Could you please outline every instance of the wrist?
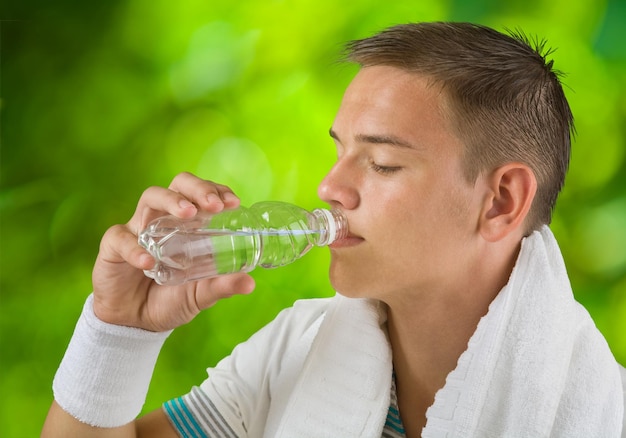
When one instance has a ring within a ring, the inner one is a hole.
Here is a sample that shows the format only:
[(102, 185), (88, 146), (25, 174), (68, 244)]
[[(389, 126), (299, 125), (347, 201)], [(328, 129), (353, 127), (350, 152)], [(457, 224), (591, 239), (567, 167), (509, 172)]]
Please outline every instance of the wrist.
[(170, 332), (151, 332), (140, 329), (109, 324), (98, 319), (93, 310), (93, 295), (86, 302), (69, 345), (53, 382), (54, 397), (58, 404), (67, 412), (82, 422), (99, 427), (117, 427), (133, 421), (141, 411), (159, 352)]

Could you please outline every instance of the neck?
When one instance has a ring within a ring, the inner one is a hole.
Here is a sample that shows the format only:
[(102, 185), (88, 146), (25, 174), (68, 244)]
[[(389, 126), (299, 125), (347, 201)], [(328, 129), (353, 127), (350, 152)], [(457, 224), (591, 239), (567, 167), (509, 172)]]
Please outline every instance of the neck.
[[(421, 435), (421, 430), (426, 424), (426, 411), (433, 403), (436, 392), (444, 386), (447, 375), (456, 368), (458, 358), (467, 348), (468, 342), (475, 331), (480, 320), (487, 312), (490, 304), (507, 281), (513, 266), (517, 252), (515, 251), (498, 261), (498, 268), (485, 272), (474, 269), (468, 271), (468, 276), (454, 288), (418, 294), (402, 294), (400, 299), (387, 301), (389, 338), (392, 345), (394, 369), (396, 376), (398, 399), (401, 414), (408, 437)], [(488, 263), (482, 265), (494, 267)]]
[[(481, 317), (486, 314), (491, 300), (475, 300), (474, 302), (462, 304), (453, 301), (423, 304), (418, 308), (406, 304), (402, 306), (388, 308), (388, 329), (393, 351), (393, 359), (396, 372), (407, 371), (420, 382), (420, 387), (428, 391), (432, 396), (443, 384), (448, 373), (456, 367), (457, 360), (467, 347), (468, 341), (474, 332)], [(469, 312), (468, 305), (472, 307)]]

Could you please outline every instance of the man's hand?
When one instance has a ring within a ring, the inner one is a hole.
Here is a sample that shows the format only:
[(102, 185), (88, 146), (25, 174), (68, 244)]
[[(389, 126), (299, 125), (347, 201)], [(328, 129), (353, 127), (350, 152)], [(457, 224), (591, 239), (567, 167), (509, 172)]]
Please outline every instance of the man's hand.
[(140, 198), (135, 213), (127, 224), (112, 226), (104, 235), (93, 271), (94, 311), (98, 318), (109, 323), (140, 328), (152, 331), (165, 331), (187, 323), (202, 310), (211, 306), (219, 300), (233, 295), (250, 293), (254, 288), (254, 280), (247, 274), (235, 274), (207, 279), (176, 286), (161, 286), (145, 276), (143, 270), (153, 268), (155, 261), (151, 255), (137, 243), (137, 235), (155, 218), (168, 214), (183, 218), (191, 218), (200, 210), (216, 213), (239, 205), (239, 200), (228, 187), (204, 180), (188, 173), (181, 173), (174, 178), (169, 188), (153, 187), (147, 189)]

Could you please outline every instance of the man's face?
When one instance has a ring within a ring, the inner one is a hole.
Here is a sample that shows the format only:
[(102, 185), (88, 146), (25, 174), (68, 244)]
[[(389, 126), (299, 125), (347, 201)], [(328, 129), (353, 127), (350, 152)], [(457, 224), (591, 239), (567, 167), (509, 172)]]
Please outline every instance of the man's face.
[(335, 289), (347, 296), (372, 297), (386, 301), (417, 293), (438, 293), (444, 289), (458, 288), (471, 275), (470, 264), (466, 262), (475, 248), (472, 239), (475, 234), (480, 207), (478, 190), (463, 179), (460, 159), (463, 145), (452, 133), (440, 110), (440, 87), (430, 86), (425, 78), (392, 67), (374, 66), (362, 69), (347, 89), (331, 130), (337, 148), (338, 160), (319, 186), (318, 195), (332, 206), (342, 209), (348, 217), (351, 236), (331, 245), (330, 279)]

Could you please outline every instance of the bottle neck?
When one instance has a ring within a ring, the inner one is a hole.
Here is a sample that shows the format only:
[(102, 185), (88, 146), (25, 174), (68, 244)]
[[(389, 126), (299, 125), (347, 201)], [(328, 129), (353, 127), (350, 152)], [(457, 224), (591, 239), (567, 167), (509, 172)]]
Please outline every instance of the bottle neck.
[(346, 217), (342, 211), (338, 209), (315, 209), (313, 213), (320, 225), (320, 229), (324, 231), (324, 232), (320, 234), (318, 241), (316, 243), (317, 246), (323, 246), (328, 245), (339, 239), (346, 237), (348, 233), (348, 222)]

